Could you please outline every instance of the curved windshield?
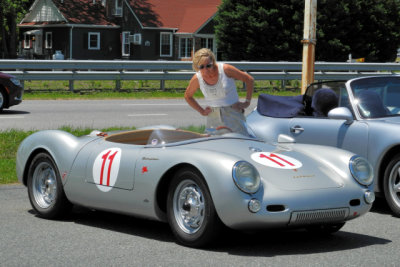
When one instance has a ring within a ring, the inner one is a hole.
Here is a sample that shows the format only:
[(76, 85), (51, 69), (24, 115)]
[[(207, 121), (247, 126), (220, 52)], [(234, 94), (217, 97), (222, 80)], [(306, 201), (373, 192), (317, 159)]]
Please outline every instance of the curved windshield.
[(387, 76), (385, 77), (372, 77), (363, 79), (355, 80), (350, 83), (350, 86), (354, 95), (357, 107), (362, 117), (367, 118), (377, 118), (389, 116), (396, 116), (400, 115), (400, 76)]

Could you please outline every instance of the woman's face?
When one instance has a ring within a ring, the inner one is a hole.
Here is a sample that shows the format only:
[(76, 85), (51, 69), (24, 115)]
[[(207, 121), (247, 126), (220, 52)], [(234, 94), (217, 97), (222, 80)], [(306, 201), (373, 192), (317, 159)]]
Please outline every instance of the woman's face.
[(201, 72), (205, 72), (212, 71), (214, 67), (213, 61), (208, 57), (203, 57), (199, 62), (198, 68)]

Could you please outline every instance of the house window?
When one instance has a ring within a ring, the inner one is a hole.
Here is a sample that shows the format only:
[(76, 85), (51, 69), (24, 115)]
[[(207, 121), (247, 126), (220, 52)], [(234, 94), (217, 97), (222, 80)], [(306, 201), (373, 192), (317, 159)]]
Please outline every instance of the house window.
[(160, 33), (160, 56), (168, 56), (168, 57), (172, 56), (172, 33), (167, 33), (164, 32)]
[(46, 32), (45, 39), (45, 48), (47, 49), (51, 49), (52, 47), (52, 32)]
[(91, 50), (99, 50), (100, 48), (100, 33), (98, 32), (89, 32), (88, 37), (88, 49)]
[(123, 32), (122, 35), (122, 56), (129, 56), (130, 54), (130, 32)]
[(215, 52), (214, 49), (214, 39), (212, 38), (201, 38), (201, 47), (203, 48), (207, 48), (214, 52)]
[(190, 58), (192, 57), (193, 47), (193, 38), (180, 38), (180, 42), (179, 51), (180, 58)]
[(118, 17), (122, 16), (122, 1), (120, 0), (115, 0), (115, 10), (114, 15), (116, 16), (120, 16)]
[(30, 49), (31, 47), (32, 42), (31, 41), (31, 36), (28, 34), (24, 34), (24, 48), (26, 49)]

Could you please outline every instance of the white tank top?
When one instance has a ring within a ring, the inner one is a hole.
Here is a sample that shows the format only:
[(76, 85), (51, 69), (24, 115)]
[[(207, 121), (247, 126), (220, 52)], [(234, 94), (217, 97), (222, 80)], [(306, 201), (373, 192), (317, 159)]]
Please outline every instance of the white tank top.
[(223, 63), (218, 63), (218, 69), (219, 75), (218, 80), (216, 84), (212, 85), (207, 84), (202, 77), (200, 71), (196, 72), (197, 77), (199, 81), (200, 88), (204, 96), (208, 106), (213, 107), (219, 107), (230, 106), (239, 101), (239, 99), (234, 79), (227, 76), (223, 69)]

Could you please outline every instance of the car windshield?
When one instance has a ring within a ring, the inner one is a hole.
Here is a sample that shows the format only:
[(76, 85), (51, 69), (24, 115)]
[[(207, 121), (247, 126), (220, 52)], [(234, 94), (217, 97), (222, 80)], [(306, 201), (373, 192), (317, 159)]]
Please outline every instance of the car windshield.
[(355, 98), (355, 102), (360, 113), (365, 118), (377, 118), (389, 116), (398, 116), (400, 113), (400, 76), (387, 76), (385, 77), (373, 77), (362, 79), (358, 79), (351, 82), (350, 86)]

